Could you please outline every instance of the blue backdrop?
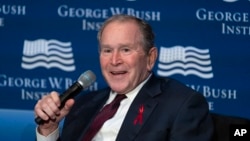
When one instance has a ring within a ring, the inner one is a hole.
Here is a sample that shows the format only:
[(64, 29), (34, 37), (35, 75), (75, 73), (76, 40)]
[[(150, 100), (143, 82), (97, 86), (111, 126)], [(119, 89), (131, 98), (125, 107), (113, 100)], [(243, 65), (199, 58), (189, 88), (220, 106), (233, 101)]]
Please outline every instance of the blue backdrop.
[(100, 71), (98, 55), (96, 34), (102, 23), (106, 18), (119, 13), (134, 15), (147, 21), (152, 25), (156, 35), (156, 45), (159, 50), (159, 57), (154, 68), (155, 75), (176, 78), (205, 95), (211, 112), (242, 117), (250, 119), (249, 103), (250, 95), (249, 83), (250, 77), (250, 48), (249, 44), (250, 38), (250, 1), (244, 0), (188, 1), (182, 0), (168, 1), (162, 0), (155, 2), (144, 0), (122, 0), (118, 1), (112, 0), (106, 1), (102, 0), (90, 1), (51, 1), (47, 0), (39, 1), (8, 1), (0, 0), (0, 82), (0, 139), (28, 141), (35, 139), (35, 128), (33, 108), (38, 99), (52, 90), (62, 92), (70, 86), (84, 70), (91, 70), (96, 74), (97, 80), (84, 92), (97, 90), (106, 86)]

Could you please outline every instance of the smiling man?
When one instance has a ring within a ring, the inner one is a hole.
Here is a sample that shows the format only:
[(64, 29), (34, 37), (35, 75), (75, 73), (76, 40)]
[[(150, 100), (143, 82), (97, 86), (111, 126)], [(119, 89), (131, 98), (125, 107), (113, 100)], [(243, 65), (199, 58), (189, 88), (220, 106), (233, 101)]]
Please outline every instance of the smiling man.
[[(88, 141), (133, 141), (131, 140), (146, 141), (210, 141), (213, 134), (213, 125), (205, 98), (199, 93), (179, 82), (173, 79), (167, 78), (160, 78), (154, 75), (152, 70), (157, 58), (157, 49), (154, 44), (154, 34), (150, 25), (141, 19), (132, 16), (124, 15), (114, 15), (105, 21), (98, 34), (100, 62), (102, 73), (109, 87), (101, 90), (84, 95), (80, 95), (74, 99), (69, 99), (66, 103), (64, 107), (60, 110), (60, 100), (57, 92), (53, 92), (39, 100), (35, 107), (35, 115), (46, 121), (42, 124), (38, 125), (37, 130), (37, 140), (52, 140), (73, 141), (77, 140)], [(66, 115), (61, 135), (59, 137), (59, 131), (58, 127), (59, 123)]]
[[(151, 44), (150, 46), (144, 43), (143, 37), (138, 26), (135, 21), (122, 19), (117, 21), (112, 22), (105, 26), (105, 27), (99, 36), (100, 48), (100, 61), (103, 75), (109, 85), (112, 89), (114, 91), (120, 94), (125, 94), (134, 89), (139, 84), (147, 78), (150, 74), (156, 59), (157, 55), (157, 49)], [(148, 50), (146, 53), (146, 49)]]

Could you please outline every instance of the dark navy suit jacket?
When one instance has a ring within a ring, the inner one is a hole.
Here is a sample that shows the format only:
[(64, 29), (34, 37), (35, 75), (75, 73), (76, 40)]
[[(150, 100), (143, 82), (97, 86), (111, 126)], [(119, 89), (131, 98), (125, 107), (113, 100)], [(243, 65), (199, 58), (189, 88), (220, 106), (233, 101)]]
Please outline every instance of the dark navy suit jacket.
[[(144, 85), (135, 98), (130, 107), (125, 118), (117, 137), (116, 141), (209, 141), (212, 139), (213, 131), (213, 124), (209, 112), (207, 103), (204, 96), (183, 84), (173, 79), (167, 78), (159, 78), (153, 75), (152, 75), (148, 82)], [(99, 91), (81, 95), (77, 98), (75, 104), (68, 115), (65, 119), (60, 140), (65, 141), (77, 141), (81, 139), (92, 120), (100, 109), (102, 108), (109, 96), (110, 88), (107, 88)], [(142, 115), (141, 123), (134, 120), (139, 116), (137, 115)], [(139, 112), (140, 107), (143, 107), (143, 112)]]

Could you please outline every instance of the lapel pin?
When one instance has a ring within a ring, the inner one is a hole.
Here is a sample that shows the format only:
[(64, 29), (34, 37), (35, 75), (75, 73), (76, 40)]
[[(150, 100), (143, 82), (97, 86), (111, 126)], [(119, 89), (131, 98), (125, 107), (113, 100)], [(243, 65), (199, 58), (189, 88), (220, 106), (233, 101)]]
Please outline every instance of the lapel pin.
[(139, 124), (141, 125), (143, 121), (144, 105), (140, 105), (138, 112), (138, 114), (134, 120), (134, 125)]

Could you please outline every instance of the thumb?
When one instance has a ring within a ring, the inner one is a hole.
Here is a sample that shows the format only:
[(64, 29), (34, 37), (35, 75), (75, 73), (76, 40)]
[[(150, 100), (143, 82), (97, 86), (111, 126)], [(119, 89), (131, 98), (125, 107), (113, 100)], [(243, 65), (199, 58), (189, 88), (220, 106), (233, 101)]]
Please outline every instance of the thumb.
[(63, 117), (67, 115), (71, 109), (74, 104), (74, 99), (71, 99), (67, 100), (64, 106), (61, 110), (61, 116)]

